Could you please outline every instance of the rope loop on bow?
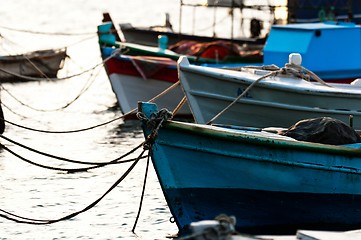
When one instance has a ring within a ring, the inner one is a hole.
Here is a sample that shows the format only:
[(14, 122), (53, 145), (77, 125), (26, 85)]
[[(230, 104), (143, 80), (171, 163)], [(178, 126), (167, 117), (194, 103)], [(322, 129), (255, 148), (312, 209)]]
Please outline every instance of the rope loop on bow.
[(158, 134), (158, 131), (164, 121), (166, 121), (172, 119), (174, 113), (164, 108), (155, 113), (152, 113), (149, 118), (143, 113), (138, 111), (137, 116), (146, 127), (146, 128), (150, 130), (151, 132), (147, 137), (145, 142), (144, 142), (143, 146), (145, 150), (149, 150), (153, 144)]

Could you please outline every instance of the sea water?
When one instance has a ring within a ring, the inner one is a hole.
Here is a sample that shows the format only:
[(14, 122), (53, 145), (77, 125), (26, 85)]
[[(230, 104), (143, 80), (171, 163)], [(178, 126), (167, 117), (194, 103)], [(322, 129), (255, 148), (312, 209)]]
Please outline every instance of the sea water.
[[(26, 218), (48, 220), (55, 220), (84, 209), (98, 199), (125, 173), (132, 163), (116, 164), (83, 172), (71, 173), (39, 167), (24, 160), (56, 168), (77, 168), (85, 166), (62, 161), (35, 153), (16, 144), (19, 143), (43, 153), (70, 159), (91, 162), (106, 162), (117, 158), (133, 149), (144, 141), (138, 120), (125, 122), (120, 119), (100, 127), (72, 133), (50, 133), (73, 131), (98, 125), (120, 117), (121, 113), (103, 67), (92, 68), (101, 62), (96, 33), (97, 25), (102, 22), (102, 12), (109, 12), (115, 23), (129, 22), (136, 26), (163, 25), (163, 14), (169, 12), (175, 29), (179, 28), (177, 22), (179, 18), (179, 1), (159, 0), (109, 0), (105, 1), (87, 0), (1, 0), (0, 15), (0, 51), (2, 55), (20, 53), (39, 49), (67, 47), (68, 56), (64, 68), (59, 74), (59, 79), (79, 73), (83, 73), (76, 77), (54, 81), (39, 81), (23, 83), (2, 83), (1, 98), (5, 119), (22, 127), (7, 123), (3, 136), (15, 141), (10, 142), (1, 137), (0, 142), (19, 156), (16, 156), (3, 148), (0, 152), (0, 204), (1, 214), (8, 215), (4, 211)], [(149, 169), (139, 218), (136, 225), (146, 170), (146, 159), (142, 159), (124, 180), (122, 181), (94, 207), (70, 219), (50, 224), (33, 225), (0, 218), (0, 239), (165, 239), (169, 236), (177, 233), (177, 226), (170, 220), (171, 216), (158, 182), (152, 164)], [(214, 19), (214, 10), (207, 10), (209, 15), (200, 12), (200, 18), (195, 22), (188, 17), (195, 15), (193, 10), (185, 10), (184, 24), (181, 30), (206, 35), (215, 33), (211, 23)], [(216, 20), (230, 26), (228, 9), (221, 11)], [(231, 31), (224, 27), (219, 27), (220, 35), (229, 36)], [(125, 159), (138, 157), (138, 151)]]

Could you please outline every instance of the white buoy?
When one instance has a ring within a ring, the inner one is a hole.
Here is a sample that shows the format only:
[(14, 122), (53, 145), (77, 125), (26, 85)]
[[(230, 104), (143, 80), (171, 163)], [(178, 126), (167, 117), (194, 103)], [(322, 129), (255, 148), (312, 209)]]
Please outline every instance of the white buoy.
[(292, 64), (300, 66), (302, 62), (302, 58), (301, 54), (297, 53), (291, 53), (289, 56), (289, 63)]

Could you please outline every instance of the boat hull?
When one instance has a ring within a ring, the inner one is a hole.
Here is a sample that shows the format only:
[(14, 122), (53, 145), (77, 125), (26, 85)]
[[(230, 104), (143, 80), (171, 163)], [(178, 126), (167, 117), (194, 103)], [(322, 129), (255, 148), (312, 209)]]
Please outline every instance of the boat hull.
[[(155, 65), (148, 65), (145, 67), (135, 61), (138, 58), (127, 56), (121, 56), (112, 58), (105, 63), (106, 69), (108, 74), (112, 89), (116, 96), (119, 105), (123, 113), (128, 113), (137, 108), (138, 101), (149, 101), (170, 87), (178, 81), (177, 76), (177, 71), (175, 63), (169, 64), (160, 63), (156, 62)], [(153, 101), (160, 106), (172, 110), (176, 108), (184, 96), (180, 84), (173, 89)], [(187, 104), (184, 104), (175, 115), (181, 118), (192, 118), (190, 110)], [(135, 114), (129, 114), (129, 118), (135, 118)], [(147, 74), (150, 67), (151, 69), (151, 74)], [(141, 62), (143, 63), (147, 61), (146, 60)]]
[(128, 23), (123, 24), (119, 24), (120, 30), (124, 37), (124, 41), (132, 43), (135, 43), (150, 46), (158, 46), (158, 35), (166, 35), (168, 38), (168, 45), (173, 45), (183, 40), (195, 41), (200, 42), (210, 42), (218, 40), (229, 41), (242, 45), (243, 44), (256, 45), (260, 46), (265, 44), (266, 39), (264, 38), (259, 39), (255, 38), (236, 38), (232, 39), (226, 38), (217, 38), (213, 37), (196, 35), (184, 34), (166, 31), (160, 31), (154, 30), (147, 28), (140, 28), (134, 27)]
[[(261, 191), (246, 189), (202, 189), (198, 188), (192, 189), (187, 188), (185, 189), (167, 189), (165, 194), (169, 196), (168, 201), (173, 203), (175, 215), (180, 216), (178, 220), (178, 224), (182, 230), (191, 222), (197, 222), (203, 220), (213, 219), (220, 214), (225, 214), (236, 217), (238, 223), (237, 228), (238, 232), (253, 234), (295, 234), (297, 230), (304, 229), (341, 231), (359, 229), (361, 223), (356, 219), (361, 217), (361, 215), (353, 213), (354, 209), (360, 210), (360, 196), (349, 195), (292, 193), (265, 191)], [(334, 209), (344, 209), (341, 218), (339, 212)], [(174, 203), (182, 201), (184, 204), (174, 204)], [(182, 196), (191, 196), (190, 198), (180, 197)], [(187, 211), (191, 209), (194, 211)]]
[(1, 81), (25, 81), (30, 80), (25, 77), (44, 78), (52, 78), (56, 77), (59, 70), (63, 68), (64, 60), (67, 57), (66, 50), (61, 49), (59, 50), (42, 50), (33, 52), (28, 54), (0, 57), (0, 69), (4, 70), (0, 72), (0, 77)]
[[(237, 218), (236, 228), (241, 232), (255, 234), (294, 234), (297, 229), (346, 230), (359, 228), (361, 221), (361, 161), (359, 149), (353, 149), (319, 144), (300, 142), (276, 135), (263, 136), (264, 132), (237, 131), (220, 130), (216, 127), (175, 122), (163, 124), (152, 147), (152, 160), (169, 207), (178, 226), (182, 230), (190, 223), (202, 220), (214, 219), (219, 214), (233, 215)], [(145, 130), (147, 136), (150, 130)]]
[[(361, 129), (361, 109), (359, 105), (361, 98), (360, 96), (361, 88), (353, 85), (341, 84), (336, 84), (332, 87), (322, 86), (296, 78), (292, 79), (286, 76), (284, 81), (277, 77), (266, 79), (255, 85), (241, 98), (230, 108), (214, 120), (214, 123), (259, 127), (266, 127), (270, 126), (279, 127), (289, 127), (295, 123), (303, 119), (322, 117), (329, 117), (341, 120), (346, 123), (350, 123), (356, 129)], [(205, 124), (221, 112), (228, 106), (254, 82), (263, 75), (253, 75), (235, 71), (221, 71), (214, 69), (201, 67), (180, 63), (179, 66), (179, 72), (180, 80), (195, 119), (197, 123)]]

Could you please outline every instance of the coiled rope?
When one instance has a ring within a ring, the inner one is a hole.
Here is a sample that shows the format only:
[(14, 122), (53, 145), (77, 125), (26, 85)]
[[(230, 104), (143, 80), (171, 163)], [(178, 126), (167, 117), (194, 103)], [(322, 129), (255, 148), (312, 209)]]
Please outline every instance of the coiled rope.
[(310, 81), (310, 77), (311, 77), (321, 84), (328, 87), (332, 87), (334, 86), (328, 84), (325, 82), (314, 73), (311, 71), (299, 65), (294, 64), (290, 63), (286, 63), (285, 67), (279, 68), (278, 67), (273, 65), (269, 66), (260, 66), (262, 67), (254, 66), (248, 66), (243, 68), (265, 69), (270, 70), (271, 72), (267, 74), (264, 75), (253, 82), (236, 98), (226, 107), (205, 124), (208, 125), (212, 124), (219, 116), (220, 116), (229, 109), (236, 103), (244, 96), (245, 96), (247, 92), (262, 80), (269, 77), (274, 77), (278, 75), (290, 75), (294, 76), (303, 80)]

